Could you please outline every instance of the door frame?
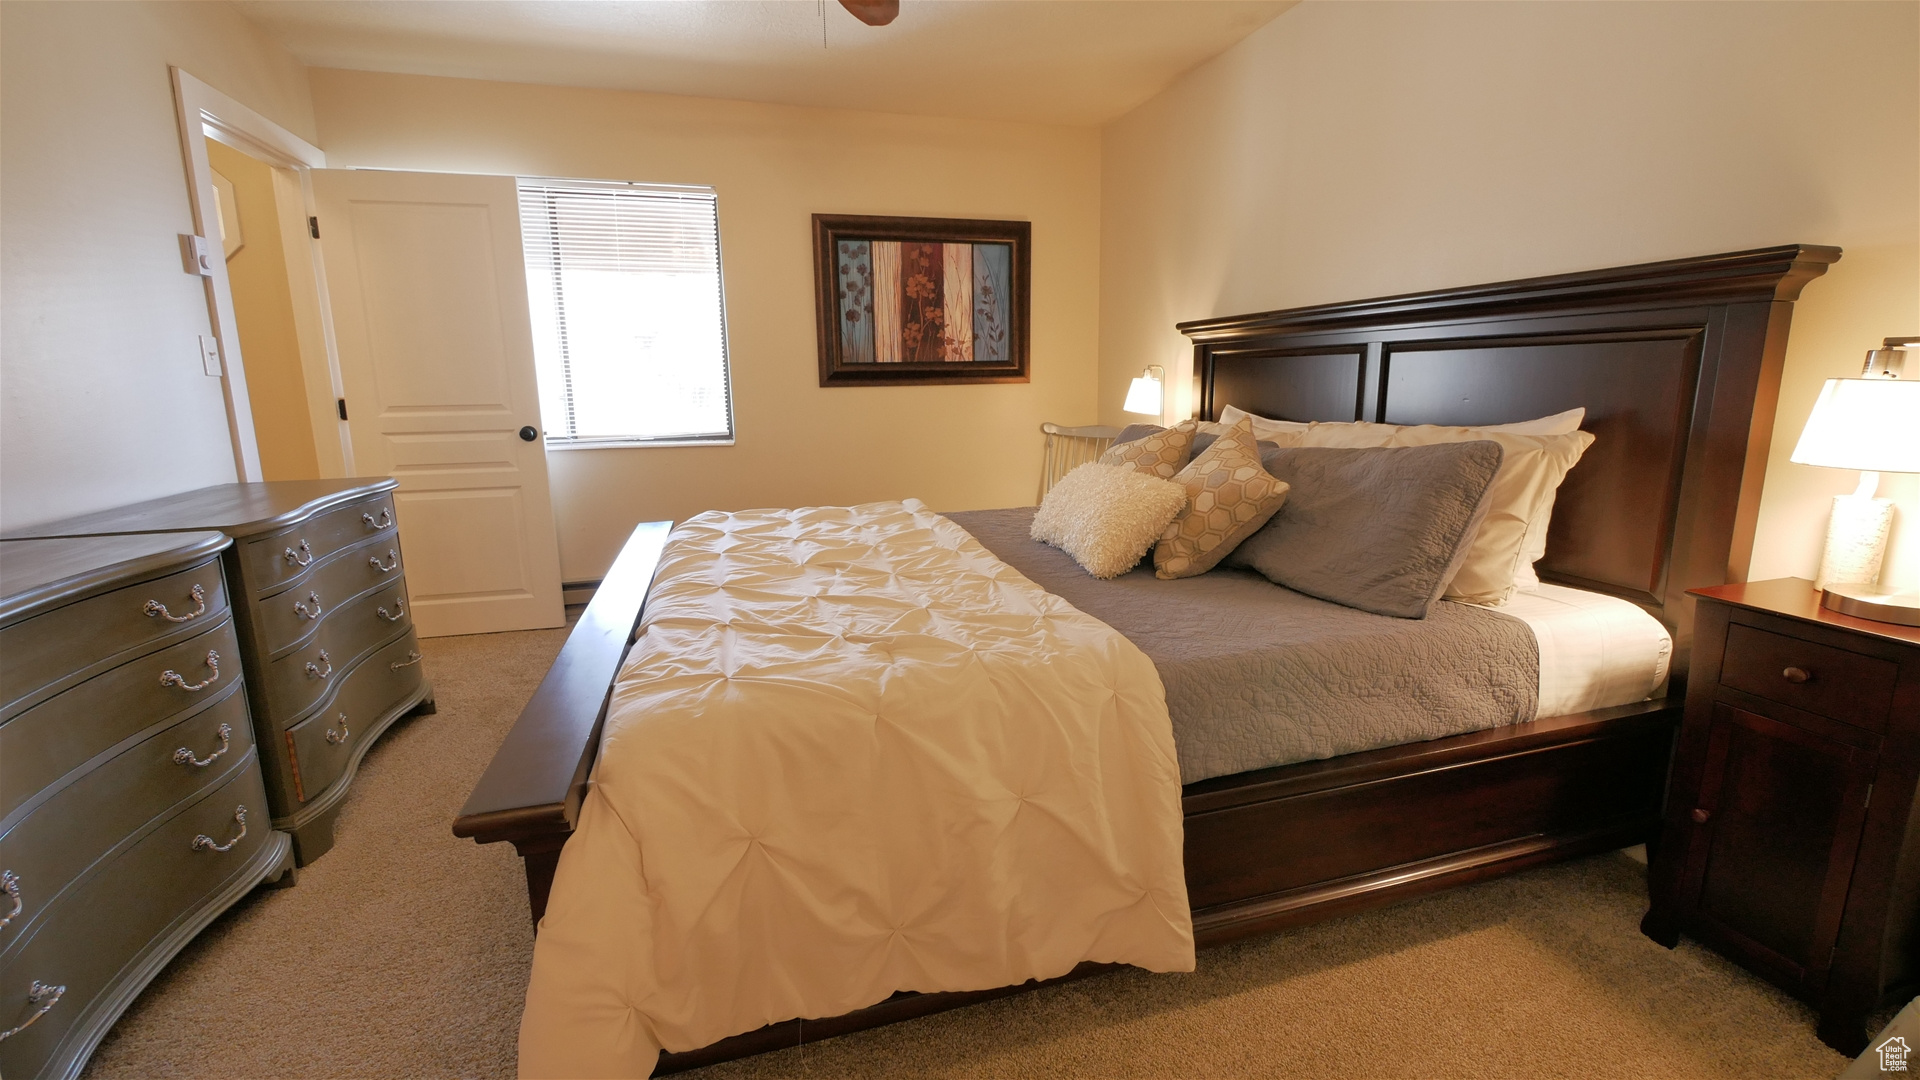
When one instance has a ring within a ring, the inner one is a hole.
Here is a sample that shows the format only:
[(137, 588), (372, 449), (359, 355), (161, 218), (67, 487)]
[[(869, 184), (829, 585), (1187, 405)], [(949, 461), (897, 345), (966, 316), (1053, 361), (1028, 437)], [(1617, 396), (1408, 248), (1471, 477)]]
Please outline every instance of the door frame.
[[(297, 340), (315, 439), (316, 455), (322, 478), (345, 477), (354, 474), (354, 459), (346, 423), (338, 417), (333, 404), (344, 395), (320, 249), (304, 225), (315, 215), (309, 170), (326, 166), (322, 150), (180, 68), (171, 67), (194, 231), (210, 245), (217, 228), (217, 195), (204, 139), (213, 138), (272, 166), (283, 240), (303, 239), (304, 243), (285, 245)], [(263, 478), (232, 294), (224, 258), (211, 258), (205, 281), (210, 324), (221, 356), (222, 382), (237, 479), (255, 483)], [(328, 396), (316, 401), (314, 391), (325, 388)], [(297, 190), (298, 208), (288, 206)]]

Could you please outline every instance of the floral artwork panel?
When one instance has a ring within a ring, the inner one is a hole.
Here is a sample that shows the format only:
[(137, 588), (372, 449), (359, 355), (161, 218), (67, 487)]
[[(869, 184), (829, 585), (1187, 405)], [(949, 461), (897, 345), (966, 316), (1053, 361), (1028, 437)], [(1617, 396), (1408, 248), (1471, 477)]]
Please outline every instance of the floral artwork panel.
[(931, 243), (876, 240), (839, 240), (836, 253), (840, 354), (842, 363), (1007, 363), (1012, 249), (1006, 244)]
[(1027, 329), (1030, 226), (1026, 222), (815, 215), (816, 292), (822, 385), (880, 385), (916, 382), (1025, 382), (1028, 377)]
[(978, 244), (972, 246), (973, 296), (972, 316), (973, 360), (985, 363), (1004, 363), (1008, 360), (1009, 325), (1008, 310), (1011, 282), (1011, 246), (1003, 244)]
[(946, 335), (942, 360), (947, 363), (973, 361), (973, 252), (975, 244), (943, 244), (942, 248), (945, 264), (943, 273)]
[(842, 359), (848, 363), (875, 363), (873, 267), (871, 243), (863, 240), (845, 240), (838, 243), (837, 261)]

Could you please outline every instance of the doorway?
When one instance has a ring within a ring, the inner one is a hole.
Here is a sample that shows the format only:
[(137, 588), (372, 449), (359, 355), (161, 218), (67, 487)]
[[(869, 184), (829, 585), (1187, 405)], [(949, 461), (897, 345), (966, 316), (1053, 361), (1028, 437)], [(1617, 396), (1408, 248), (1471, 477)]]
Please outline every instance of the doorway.
[(323, 478), (316, 434), (316, 412), (327, 436), (338, 437), (327, 417), (333, 412), (328, 371), (309, 372), (302, 361), (292, 282), (288, 270), (289, 255), (305, 256), (308, 233), (298, 179), (291, 168), (277, 167), (209, 136), (205, 140), (216, 198), (217, 231), (208, 240), (217, 241), (227, 269), (241, 353), (244, 359), (261, 479), (269, 481)]
[[(250, 482), (272, 479), (344, 478), (355, 474), (351, 444), (336, 404), (342, 393), (317, 246), (310, 242), (310, 170), (326, 165), (318, 148), (182, 70), (172, 69), (195, 235), (181, 239), (205, 246), (187, 259), (203, 276), (217, 356), (208, 367), (222, 379), (237, 480)], [(228, 270), (248, 275), (240, 290), (249, 310), (244, 334)], [(258, 378), (268, 398), (256, 418), (251, 382)], [(271, 445), (272, 474), (262, 466), (261, 442)], [(227, 240), (222, 242), (222, 202), (228, 219)], [(252, 353), (256, 341), (263, 354), (256, 366)]]
[(218, 344), (238, 479), (246, 483), (387, 474), (400, 482), (394, 509), (409, 556), (410, 611), (420, 637), (562, 625), (560, 574), (538, 413), (514, 178), (328, 169), (320, 150), (177, 68), (174, 76), (196, 233), (182, 238), (190, 269), (205, 275), (210, 318)]

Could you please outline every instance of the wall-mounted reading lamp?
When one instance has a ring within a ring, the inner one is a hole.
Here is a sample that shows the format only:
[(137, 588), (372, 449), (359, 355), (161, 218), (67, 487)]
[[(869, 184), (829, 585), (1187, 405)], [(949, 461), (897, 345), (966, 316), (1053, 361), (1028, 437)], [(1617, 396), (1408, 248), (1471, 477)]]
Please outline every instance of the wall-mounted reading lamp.
[(1123, 407), (1125, 412), (1151, 415), (1157, 418), (1163, 414), (1163, 385), (1166, 371), (1159, 365), (1149, 365), (1140, 376), (1133, 379)]

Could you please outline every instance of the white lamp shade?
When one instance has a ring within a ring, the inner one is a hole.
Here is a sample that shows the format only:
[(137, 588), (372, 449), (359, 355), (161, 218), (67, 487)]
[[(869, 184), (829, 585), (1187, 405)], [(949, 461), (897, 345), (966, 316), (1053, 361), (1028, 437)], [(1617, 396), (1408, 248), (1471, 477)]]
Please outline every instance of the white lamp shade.
[(1790, 460), (1795, 463), (1872, 472), (1920, 472), (1920, 380), (1873, 379), (1833, 379), (1826, 382)]
[(1133, 378), (1123, 408), (1126, 412), (1158, 416), (1162, 415), (1162, 383), (1149, 375)]

